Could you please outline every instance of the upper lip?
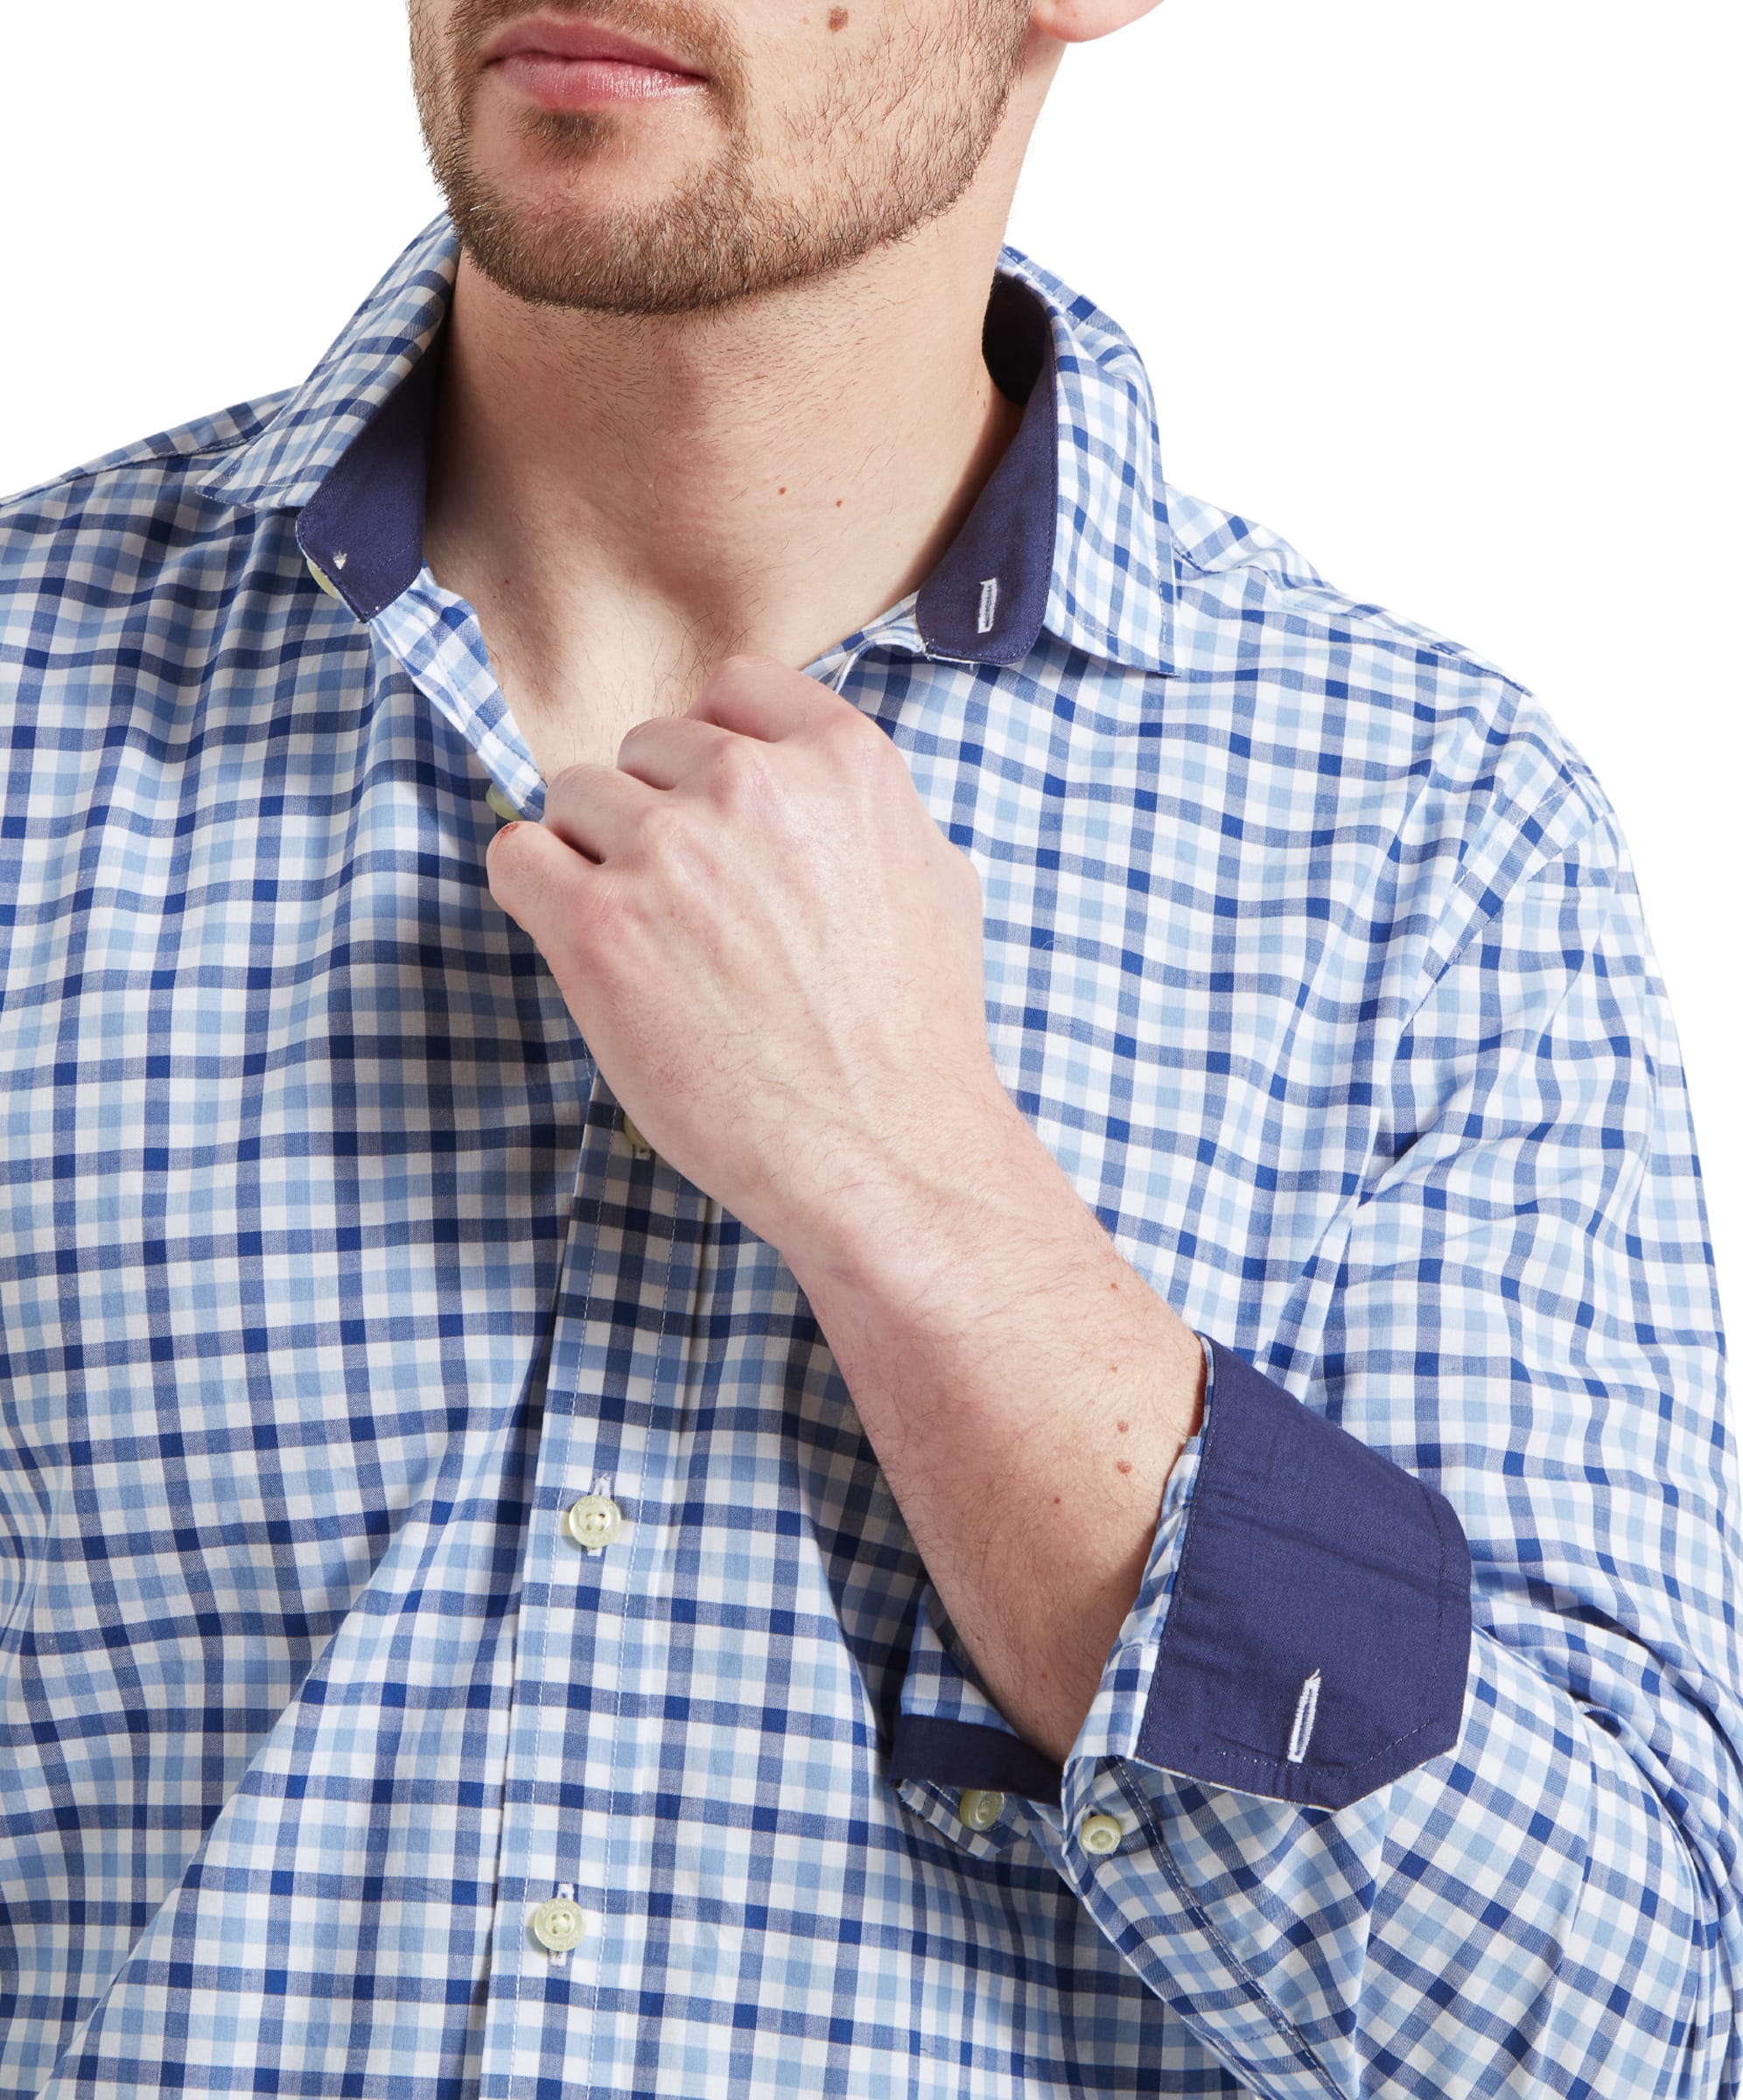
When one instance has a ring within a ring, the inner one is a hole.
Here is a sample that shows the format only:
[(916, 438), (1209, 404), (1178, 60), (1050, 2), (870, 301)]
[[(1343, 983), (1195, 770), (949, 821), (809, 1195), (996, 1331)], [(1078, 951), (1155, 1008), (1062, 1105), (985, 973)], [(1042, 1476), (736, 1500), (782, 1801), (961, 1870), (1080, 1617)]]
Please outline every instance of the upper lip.
[(514, 55), (534, 52), (570, 60), (598, 59), (638, 64), (682, 74), (693, 74), (695, 70), (678, 59), (609, 30), (584, 22), (556, 23), (535, 18), (512, 24), (486, 47), (486, 62), (490, 64)]

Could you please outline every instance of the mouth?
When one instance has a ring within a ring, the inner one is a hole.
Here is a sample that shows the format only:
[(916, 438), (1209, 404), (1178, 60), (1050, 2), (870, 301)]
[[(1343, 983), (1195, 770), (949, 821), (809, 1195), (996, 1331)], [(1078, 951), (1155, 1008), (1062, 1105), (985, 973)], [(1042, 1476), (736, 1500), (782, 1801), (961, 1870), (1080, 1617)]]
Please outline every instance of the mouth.
[(512, 24), (486, 48), (485, 63), (506, 85), (550, 109), (568, 109), (602, 101), (645, 101), (705, 87), (708, 77), (684, 60), (609, 30), (584, 22), (556, 23), (535, 18)]

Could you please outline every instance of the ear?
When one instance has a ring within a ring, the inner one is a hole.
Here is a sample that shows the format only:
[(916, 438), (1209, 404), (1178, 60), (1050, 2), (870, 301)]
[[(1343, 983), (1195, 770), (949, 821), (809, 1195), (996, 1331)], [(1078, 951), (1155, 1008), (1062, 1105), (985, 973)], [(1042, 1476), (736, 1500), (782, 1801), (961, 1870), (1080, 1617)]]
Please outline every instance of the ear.
[(1105, 36), (1150, 12), (1160, 0), (1032, 0), (1030, 17), (1031, 32), (1038, 32), (1063, 44), (1086, 42)]

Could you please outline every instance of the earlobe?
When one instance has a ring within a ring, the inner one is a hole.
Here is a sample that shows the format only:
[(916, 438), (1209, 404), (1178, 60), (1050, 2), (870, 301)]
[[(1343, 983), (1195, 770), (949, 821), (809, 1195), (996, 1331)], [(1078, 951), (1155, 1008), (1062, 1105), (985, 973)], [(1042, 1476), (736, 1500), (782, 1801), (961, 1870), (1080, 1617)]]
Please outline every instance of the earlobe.
[(1065, 44), (1091, 42), (1125, 26), (1152, 11), (1161, 0), (1033, 0), (1030, 18), (1031, 28)]

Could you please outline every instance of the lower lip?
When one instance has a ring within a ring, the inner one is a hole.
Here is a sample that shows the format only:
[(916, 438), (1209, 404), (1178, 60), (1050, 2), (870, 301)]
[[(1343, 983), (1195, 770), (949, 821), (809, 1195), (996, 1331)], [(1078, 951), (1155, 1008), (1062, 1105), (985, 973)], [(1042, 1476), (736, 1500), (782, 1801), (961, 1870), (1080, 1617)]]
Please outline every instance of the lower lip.
[(543, 53), (514, 54), (496, 62), (496, 68), (511, 86), (550, 109), (570, 109), (606, 102), (634, 102), (656, 99), (705, 86), (703, 77), (648, 66), (601, 59), (568, 59)]

